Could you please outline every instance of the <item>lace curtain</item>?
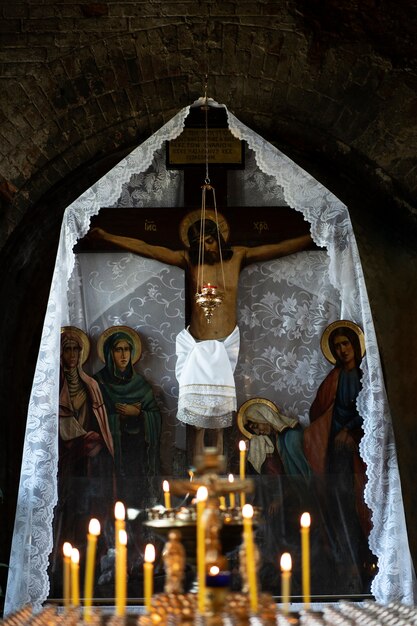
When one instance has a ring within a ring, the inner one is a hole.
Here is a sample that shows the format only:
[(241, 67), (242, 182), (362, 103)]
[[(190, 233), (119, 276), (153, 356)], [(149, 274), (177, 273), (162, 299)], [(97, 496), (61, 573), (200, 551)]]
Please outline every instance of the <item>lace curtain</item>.
[[(414, 598), (414, 572), (409, 552), (393, 432), (381, 371), (377, 343), (359, 257), (347, 209), (337, 198), (282, 153), (245, 126), (228, 111), (229, 128), (234, 135), (247, 143), (252, 164), (251, 174), (239, 181), (239, 172), (230, 183), (241, 194), (238, 203), (253, 205), (263, 189), (262, 205), (286, 203), (303, 214), (310, 225), (314, 241), (328, 252), (304, 253), (265, 264), (257, 264), (246, 269), (240, 280), (239, 323), (242, 333), (242, 348), (236, 373), (239, 404), (252, 395), (272, 396), (287, 413), (295, 415), (306, 425), (309, 406), (315, 390), (327, 371), (319, 351), (319, 339), (324, 326), (338, 317), (356, 321), (364, 330), (368, 347), (363, 364), (363, 387), (358, 400), (358, 408), (365, 421), (360, 453), (367, 464), (368, 476), (365, 498), (374, 518), (369, 545), (378, 559), (379, 570), (372, 584), (372, 592), (379, 602), (398, 600), (412, 603)], [(165, 206), (181, 204), (181, 173), (166, 170), (158, 156), (165, 142), (180, 135), (189, 111), (188, 106), (123, 160), (68, 207), (65, 212), (29, 406), (5, 608), (6, 615), (28, 603), (39, 609), (49, 593), (48, 561), (52, 548), (52, 518), (57, 499), (58, 416), (60, 326), (69, 323), (85, 327), (94, 338), (107, 325), (124, 323), (137, 328), (144, 336), (144, 355), (140, 362), (141, 372), (152, 382), (160, 406), (164, 408), (165, 436), (175, 435), (177, 445), (183, 445), (183, 434), (175, 419), (176, 384), (174, 374), (174, 336), (183, 325), (183, 276), (179, 270), (126, 254), (116, 253), (103, 260), (75, 258), (72, 247), (88, 231), (90, 220), (104, 206)], [(82, 284), (97, 294), (86, 319), (82, 301)], [(160, 319), (169, 318), (169, 325), (152, 328), (151, 318), (156, 306)], [(152, 374), (155, 366), (165, 373), (165, 378)], [(93, 359), (88, 365), (93, 372), (97, 366)]]

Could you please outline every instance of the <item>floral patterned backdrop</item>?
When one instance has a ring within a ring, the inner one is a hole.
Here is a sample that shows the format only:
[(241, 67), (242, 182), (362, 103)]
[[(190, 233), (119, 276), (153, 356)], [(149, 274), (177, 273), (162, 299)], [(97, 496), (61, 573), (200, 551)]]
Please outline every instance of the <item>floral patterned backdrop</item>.
[[(241, 332), (241, 349), (235, 375), (239, 405), (250, 397), (261, 396), (274, 401), (286, 414), (298, 418), (303, 425), (307, 425), (309, 408), (319, 385), (331, 367), (320, 351), (320, 337), (326, 326), (340, 315), (340, 301), (328, 278), (328, 256), (323, 250), (299, 253), (267, 263), (255, 264), (244, 269), (240, 276), (238, 306), (238, 322)], [(109, 253), (83, 253), (78, 255), (69, 288), (70, 307), (67, 323), (86, 329), (94, 345), (103, 331), (112, 325), (127, 325), (138, 331), (143, 342), (143, 353), (136, 369), (152, 384), (163, 418), (163, 430), (161, 444), (164, 474), (172, 473), (172, 445), (185, 449), (185, 430), (183, 424), (176, 420), (178, 386), (175, 376), (175, 337), (185, 325), (184, 300), (184, 275), (182, 270), (128, 253), (113, 252)], [(93, 375), (102, 366), (93, 348), (85, 369)]]

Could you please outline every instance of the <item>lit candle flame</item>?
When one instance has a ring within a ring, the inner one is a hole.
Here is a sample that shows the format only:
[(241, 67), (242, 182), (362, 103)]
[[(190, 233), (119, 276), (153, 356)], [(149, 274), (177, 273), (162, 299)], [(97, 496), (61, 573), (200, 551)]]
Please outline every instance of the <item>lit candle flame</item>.
[(75, 564), (79, 564), (80, 557), (79, 552), (79, 550), (75, 548), (73, 548), (71, 552), (71, 562)]
[(144, 559), (145, 563), (154, 563), (155, 559), (155, 548), (153, 544), (147, 544), (145, 548)]
[(248, 504), (245, 504), (242, 509), (242, 516), (247, 519), (251, 519), (253, 516), (253, 509), (252, 505)]
[(242, 453), (242, 451), (246, 451), (246, 442), (244, 440), (240, 440), (239, 443), (239, 449)]
[(70, 542), (64, 542), (63, 547), (63, 551), (64, 557), (72, 558), (71, 557), (71, 556), (73, 548)]
[(304, 512), (301, 517), (300, 519), (300, 523), (301, 527), (305, 528), (309, 528), (311, 524), (311, 518), (309, 513), (308, 512)]
[(206, 501), (208, 497), (208, 491), (206, 487), (204, 486), (200, 486), (197, 491), (196, 496), (197, 503), (198, 502)]
[(288, 572), (291, 571), (292, 567), (292, 562), (291, 555), (286, 552), (282, 554), (280, 561), (281, 570), (284, 572)]
[(119, 532), (119, 544), (125, 546), (127, 545), (127, 534), (126, 530), (122, 529), (120, 529)]
[(89, 533), (96, 536), (100, 535), (101, 527), (100, 528), (100, 523), (96, 518), (92, 518), (89, 523)]
[(220, 570), (220, 568), (218, 566), (214, 565), (212, 566), (211, 566), (209, 571), (210, 575), (215, 576), (219, 574)]
[(121, 521), (125, 519), (125, 508), (123, 503), (119, 501), (117, 502), (116, 502), (114, 511), (115, 517), (117, 520)]

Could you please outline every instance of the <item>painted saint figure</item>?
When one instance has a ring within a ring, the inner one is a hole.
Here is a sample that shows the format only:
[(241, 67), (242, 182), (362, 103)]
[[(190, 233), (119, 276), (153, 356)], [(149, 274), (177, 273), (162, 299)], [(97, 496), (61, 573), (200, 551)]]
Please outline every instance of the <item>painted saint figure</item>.
[(109, 418), (110, 429), (113, 437), (115, 452), (115, 461), (118, 497), (127, 504), (149, 506), (153, 497), (154, 485), (151, 478), (159, 475), (160, 462), (159, 451), (159, 444), (161, 428), (161, 415), (150, 384), (135, 370), (134, 365), (140, 357), (141, 345), (138, 334), (131, 328), (124, 326), (114, 326), (103, 332), (98, 343), (98, 352), (105, 365), (94, 377), (100, 385)]
[(305, 457), (303, 449), (303, 431), (297, 419), (289, 417), (281, 413), (277, 406), (271, 401), (264, 398), (252, 398), (244, 403), (239, 409), (237, 419), (239, 430), (249, 439), (249, 446), (247, 460), (257, 474), (280, 475), (278, 474), (301, 475), (308, 479), (311, 474), (311, 469)]
[(321, 383), (310, 409), (310, 425), (304, 430), (304, 451), (313, 471), (320, 480), (325, 491), (323, 508), (330, 535), (333, 539), (333, 552), (336, 559), (345, 564), (352, 560), (355, 572), (349, 572), (353, 591), (362, 591), (363, 565), (369, 558), (367, 538), (371, 527), (370, 514), (364, 500), (364, 490), (366, 479), (366, 467), (359, 453), (359, 446), (363, 433), (363, 420), (358, 411), (356, 404), (357, 397), (361, 389), (361, 375), (360, 366), (365, 350), (363, 333), (357, 325), (350, 321), (339, 320), (328, 327), (323, 334), (321, 344), (324, 355), (335, 366)]
[(364, 343), (362, 330), (355, 324), (343, 320), (331, 324), (322, 336), (322, 347), (325, 355), (335, 366), (320, 385), (310, 410), (310, 426), (304, 430), (304, 451), (315, 474), (342, 474), (354, 476), (357, 509), (364, 529), (369, 531), (369, 515), (363, 501), (363, 490), (365, 482), (365, 465), (359, 454), (359, 445), (363, 432), (362, 428), (363, 420), (356, 407), (356, 400), (361, 387), (361, 373), (359, 368), (364, 352)]
[[(96, 381), (85, 373), (82, 366), (88, 356), (89, 342), (87, 335), (76, 327), (63, 327), (61, 334), (61, 355), (59, 413), (60, 456), (59, 461), (60, 467), (59, 471), (61, 478), (65, 475), (84, 477), (89, 476), (112, 475), (114, 450), (112, 437), (102, 395), (99, 386)], [(66, 480), (61, 480), (62, 485)]]
[(54, 554), (51, 560), (51, 591), (57, 598), (63, 592), (60, 588), (62, 547), (64, 541), (69, 541), (80, 548), (84, 545), (89, 521), (92, 516), (105, 521), (114, 497), (114, 455), (113, 440), (103, 399), (98, 383), (83, 371), (83, 365), (88, 357), (90, 346), (89, 340), (85, 332), (73, 326), (66, 326), (61, 329), (61, 339), (59, 413), (58, 501), (54, 515)]
[[(181, 234), (185, 249), (174, 250), (129, 237), (114, 235), (98, 228), (91, 230), (90, 238), (110, 242), (128, 251), (185, 269), (190, 305), (190, 325), (178, 334), (176, 346), (177, 356), (176, 376), (179, 383), (179, 404), (178, 419), (196, 428), (194, 454), (201, 454), (204, 446), (204, 435), (207, 428), (215, 430), (218, 453), (223, 452), (223, 428), (231, 425), (233, 414), (236, 409), (236, 394), (233, 374), (239, 353), (239, 333), (236, 307), (239, 274), (244, 267), (252, 263), (265, 261), (307, 249), (312, 244), (310, 234), (272, 244), (253, 247), (231, 246), (227, 243), (228, 225), (222, 217), (221, 224), (212, 217), (213, 212), (207, 211), (205, 221), (201, 223), (200, 212), (196, 211), (183, 220)], [(203, 269), (205, 282), (216, 285), (223, 296), (223, 300), (208, 324), (203, 309), (195, 302), (195, 295), (198, 289), (200, 243), (204, 253)]]

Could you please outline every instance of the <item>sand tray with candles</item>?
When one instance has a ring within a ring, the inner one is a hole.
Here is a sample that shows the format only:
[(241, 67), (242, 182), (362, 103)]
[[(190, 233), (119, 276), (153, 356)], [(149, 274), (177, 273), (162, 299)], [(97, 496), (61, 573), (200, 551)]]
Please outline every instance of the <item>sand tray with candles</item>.
[[(47, 605), (42, 611), (34, 613), (29, 606), (3, 619), (2, 626), (75, 626), (82, 623), (98, 626), (163, 626), (170, 624), (206, 624), (210, 626), (249, 624), (287, 626), (331, 626), (358, 626), (362, 624), (369, 626), (417, 626), (417, 608), (394, 603), (386, 606), (371, 601), (360, 603), (344, 601), (318, 608), (307, 602), (299, 612), (293, 612), (288, 598), (278, 606), (270, 594), (259, 592), (257, 586), (257, 570), (260, 556), (251, 534), (253, 509), (248, 503), (243, 506), (244, 494), (252, 489), (251, 481), (242, 479), (232, 486), (220, 475), (223, 465), (222, 457), (207, 449), (204, 457), (196, 461), (197, 477), (192, 483), (180, 480), (172, 482), (173, 491), (179, 494), (190, 493), (196, 496), (196, 502), (176, 510), (166, 510), (163, 514), (150, 510), (148, 524), (163, 534), (166, 541), (162, 554), (165, 572), (164, 592), (154, 594), (152, 585), (145, 586), (144, 610), (124, 608), (122, 614), (118, 603), (115, 609), (92, 607), (81, 609), (75, 602), (63, 609)], [(239, 544), (239, 569), (242, 585), (241, 592), (231, 591), (227, 560), (224, 555), (221, 532), (227, 526), (240, 528), (233, 540)], [(184, 593), (183, 584), (185, 567), (190, 558), (195, 560), (197, 573), (195, 587), (191, 592)], [(232, 511), (220, 507), (219, 497), (229, 493), (233, 487), (240, 495), (240, 506)], [(188, 535), (189, 546), (184, 545), (181, 534), (185, 531)], [(249, 519), (244, 513), (248, 506), (252, 511)], [(201, 499), (198, 492), (205, 489), (205, 498)]]
[[(200, 624), (209, 626), (243, 624), (289, 626), (410, 626), (417, 624), (417, 607), (396, 602), (385, 605), (372, 601), (358, 603), (344, 600), (314, 610), (314, 605), (308, 609), (303, 609), (296, 613), (285, 613), (273, 603), (268, 595), (260, 594), (259, 610), (256, 616), (251, 616), (246, 599), (239, 593), (228, 595), (228, 609), (215, 615), (208, 614), (203, 616), (195, 614), (196, 601), (195, 594), (180, 594), (174, 599), (168, 594), (159, 594), (153, 599), (151, 612), (146, 615), (128, 612), (122, 617), (117, 617), (110, 613), (97, 608), (93, 610), (90, 623), (94, 626), (145, 626), (158, 624)], [(42, 611), (34, 613), (31, 606), (26, 606), (0, 621), (1, 626), (75, 626), (84, 623), (82, 611), (78, 608), (63, 609), (47, 605)], [(170, 611), (163, 611), (159, 605), (164, 602), (171, 607)]]

